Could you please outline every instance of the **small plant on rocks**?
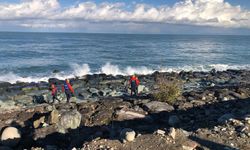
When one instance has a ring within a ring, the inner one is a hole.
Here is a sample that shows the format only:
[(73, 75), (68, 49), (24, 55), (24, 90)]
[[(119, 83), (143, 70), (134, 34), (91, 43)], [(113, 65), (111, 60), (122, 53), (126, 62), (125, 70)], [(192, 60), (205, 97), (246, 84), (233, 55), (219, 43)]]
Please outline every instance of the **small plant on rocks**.
[(153, 96), (155, 100), (163, 102), (167, 102), (167, 103), (172, 105), (180, 95), (181, 93), (180, 83), (179, 81), (165, 78), (162, 76), (161, 76), (156, 79), (156, 85), (157, 89)]

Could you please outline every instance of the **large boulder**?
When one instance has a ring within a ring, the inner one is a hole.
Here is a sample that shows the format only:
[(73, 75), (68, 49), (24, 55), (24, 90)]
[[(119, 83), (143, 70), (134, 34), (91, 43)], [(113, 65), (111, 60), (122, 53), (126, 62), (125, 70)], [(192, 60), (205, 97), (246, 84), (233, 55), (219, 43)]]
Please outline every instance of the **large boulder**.
[(152, 113), (156, 113), (164, 111), (169, 112), (174, 110), (174, 107), (166, 103), (157, 101), (152, 101), (150, 102), (145, 104), (144, 107), (146, 110)]
[(21, 135), (18, 129), (14, 127), (8, 127), (4, 129), (1, 136), (1, 143), (5, 146), (14, 147), (19, 143), (21, 136)]
[(57, 125), (58, 132), (62, 133), (66, 133), (67, 129), (76, 129), (80, 126), (81, 120), (81, 114), (76, 110), (69, 110), (71, 111), (67, 111), (63, 112), (59, 118), (59, 121)]
[(146, 86), (142, 85), (139, 85), (138, 88), (138, 93), (147, 92), (149, 92), (149, 90)]
[(151, 119), (150, 117), (145, 115), (146, 114), (142, 112), (138, 112), (130, 110), (126, 110), (120, 109), (122, 110), (117, 110), (115, 113), (116, 118), (119, 120), (127, 120), (140, 119), (144, 119), (146, 122), (146, 120), (148, 121), (152, 121), (152, 117)]
[(49, 119), (49, 124), (54, 124), (58, 123), (59, 119), (59, 112), (55, 109), (50, 112), (49, 118), (48, 121)]

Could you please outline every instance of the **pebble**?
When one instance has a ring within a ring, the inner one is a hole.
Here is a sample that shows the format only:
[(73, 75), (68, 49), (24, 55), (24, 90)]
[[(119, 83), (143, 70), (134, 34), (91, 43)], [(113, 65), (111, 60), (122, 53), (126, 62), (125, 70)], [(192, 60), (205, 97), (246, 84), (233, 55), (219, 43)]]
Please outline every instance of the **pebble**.
[(176, 137), (176, 132), (175, 128), (171, 127), (173, 128), (170, 128), (169, 136), (173, 138), (171, 139), (175, 139)]
[(165, 131), (163, 130), (158, 129), (156, 132), (156, 134), (163, 136), (165, 136)]
[(127, 141), (130, 142), (134, 141), (136, 135), (135, 131), (129, 128), (126, 128), (122, 130), (120, 134), (121, 138), (124, 143)]

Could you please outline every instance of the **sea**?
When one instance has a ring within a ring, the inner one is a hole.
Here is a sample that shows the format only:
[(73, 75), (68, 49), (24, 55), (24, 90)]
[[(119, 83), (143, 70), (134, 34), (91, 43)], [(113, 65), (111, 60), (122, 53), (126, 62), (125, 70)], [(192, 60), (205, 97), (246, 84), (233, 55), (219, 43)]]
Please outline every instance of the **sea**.
[(156, 71), (166, 72), (193, 71), (209, 71), (213, 69), (220, 71), (231, 69), (243, 69), (250, 70), (250, 36), (232, 35), (168, 35), (124, 34), (97, 34), (75, 33), (34, 33), (12, 32), (0, 32), (0, 81), (14, 83), (18, 81), (25, 82), (33, 82), (46, 81), (50, 78), (56, 78), (61, 79), (79, 77), (89, 74), (103, 73), (107, 74), (118, 75), (145, 74), (150, 74)]

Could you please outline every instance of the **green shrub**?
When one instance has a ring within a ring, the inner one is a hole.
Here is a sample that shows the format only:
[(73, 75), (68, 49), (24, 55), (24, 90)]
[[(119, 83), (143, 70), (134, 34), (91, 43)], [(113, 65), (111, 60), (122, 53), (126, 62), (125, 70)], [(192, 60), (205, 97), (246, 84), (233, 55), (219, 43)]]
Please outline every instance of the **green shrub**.
[(173, 104), (180, 95), (181, 93), (180, 82), (176, 80), (167, 79), (163, 77), (159, 77), (156, 82), (156, 85), (157, 89), (153, 96), (155, 100), (163, 102), (167, 102), (169, 104)]

